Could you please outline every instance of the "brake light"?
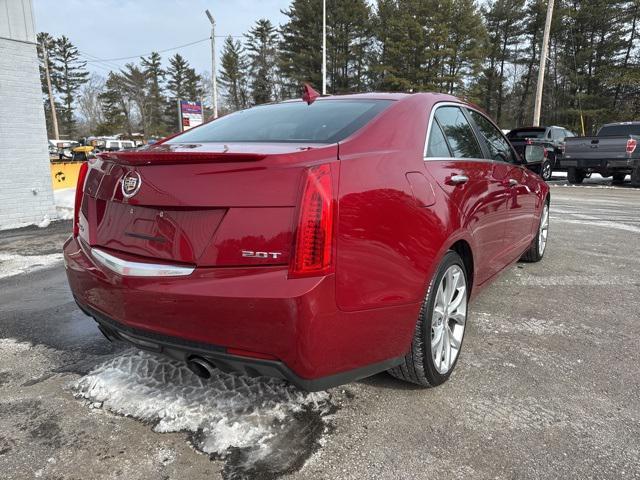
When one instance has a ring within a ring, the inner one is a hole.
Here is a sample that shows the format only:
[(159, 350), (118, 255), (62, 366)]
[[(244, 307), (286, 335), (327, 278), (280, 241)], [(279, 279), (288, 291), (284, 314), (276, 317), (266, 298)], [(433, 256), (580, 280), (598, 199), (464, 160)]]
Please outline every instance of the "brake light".
[(634, 152), (637, 146), (637, 140), (635, 139), (629, 139), (627, 140), (626, 149), (626, 153), (630, 155)]
[(320, 275), (330, 272), (332, 265), (332, 246), (334, 207), (333, 190), (330, 165), (325, 164), (308, 168), (303, 192), (296, 237), (295, 249), (290, 271), (290, 276), (294, 277)]
[(73, 236), (77, 237), (79, 233), (79, 217), (82, 199), (83, 197), (85, 182), (88, 170), (88, 162), (86, 161), (81, 164), (79, 171), (75, 195), (74, 211), (73, 224)]

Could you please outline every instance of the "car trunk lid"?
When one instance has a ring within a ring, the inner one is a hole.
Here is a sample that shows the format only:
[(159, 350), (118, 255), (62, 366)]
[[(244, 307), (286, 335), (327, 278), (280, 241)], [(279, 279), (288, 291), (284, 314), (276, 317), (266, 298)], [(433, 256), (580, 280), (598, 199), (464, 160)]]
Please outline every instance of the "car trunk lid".
[(295, 210), (298, 202), (302, 170), (319, 160), (337, 160), (337, 145), (304, 145), (288, 144), (182, 145), (178, 144), (154, 147), (141, 151), (104, 154), (94, 163), (88, 173), (82, 209), (81, 235), (90, 246), (118, 254), (132, 255), (165, 262), (204, 266), (236, 266), (284, 264), (288, 263), (293, 235)]

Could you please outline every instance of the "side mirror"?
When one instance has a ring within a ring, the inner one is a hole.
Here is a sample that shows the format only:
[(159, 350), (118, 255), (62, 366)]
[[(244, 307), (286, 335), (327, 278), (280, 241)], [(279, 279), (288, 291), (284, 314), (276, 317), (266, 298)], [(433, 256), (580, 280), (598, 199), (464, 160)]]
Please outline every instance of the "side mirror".
[(544, 159), (544, 153), (545, 151), (543, 145), (538, 145), (532, 144), (534, 145), (527, 145), (524, 152), (523, 159), (526, 164), (538, 163), (542, 163)]

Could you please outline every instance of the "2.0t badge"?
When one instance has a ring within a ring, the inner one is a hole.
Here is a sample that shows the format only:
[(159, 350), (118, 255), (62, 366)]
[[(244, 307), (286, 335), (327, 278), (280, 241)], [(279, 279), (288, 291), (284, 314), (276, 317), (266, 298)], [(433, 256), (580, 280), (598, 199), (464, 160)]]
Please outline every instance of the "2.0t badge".
[(125, 198), (129, 198), (135, 195), (139, 190), (142, 182), (140, 176), (137, 172), (133, 171), (128, 171), (123, 177), (121, 181), (121, 187), (122, 193)]

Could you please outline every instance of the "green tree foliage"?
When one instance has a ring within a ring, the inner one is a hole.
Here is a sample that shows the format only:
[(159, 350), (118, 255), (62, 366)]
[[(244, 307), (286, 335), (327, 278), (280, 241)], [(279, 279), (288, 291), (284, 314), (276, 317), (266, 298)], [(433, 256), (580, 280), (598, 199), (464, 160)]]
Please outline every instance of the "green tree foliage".
[(273, 100), (278, 96), (275, 88), (276, 80), (276, 70), (277, 33), (275, 28), (269, 20), (260, 18), (246, 36), (246, 47), (249, 59), (249, 70), (251, 78), (251, 93), (254, 104), (260, 104), (269, 102)]
[(59, 114), (59, 127), (61, 134), (70, 136), (75, 134), (75, 118), (74, 114), (75, 102), (75, 98), (81, 87), (88, 79), (89, 73), (86, 69), (86, 62), (81, 60), (79, 51), (64, 34), (53, 42), (53, 50), (50, 52), (52, 72), (51, 70), (52, 82), (61, 102), (61, 108)]
[(227, 109), (234, 111), (246, 108), (248, 104), (247, 69), (247, 63), (243, 47), (239, 41), (236, 41), (230, 36), (225, 39), (221, 57), (221, 71), (219, 76), (219, 80), (223, 91), (223, 98)]
[(132, 102), (126, 93), (127, 89), (124, 79), (120, 74), (111, 72), (108, 77), (105, 83), (105, 90), (99, 96), (103, 109), (103, 122), (99, 124), (96, 133), (98, 135), (113, 135), (114, 133), (125, 132), (130, 136), (133, 132), (132, 111)]
[[(327, 73), (329, 94), (365, 91), (439, 91), (465, 97), (485, 108), (505, 129), (531, 124), (548, 0), (327, 0)], [(604, 122), (640, 119), (640, 0), (555, 0), (543, 99), (542, 124), (559, 124), (580, 132), (583, 119), (587, 133)], [(56, 39), (42, 32), (38, 37), (43, 93), (47, 94), (44, 73), (44, 51), (48, 52), (61, 133), (71, 136), (75, 130), (75, 107), (91, 128), (98, 122), (102, 130), (110, 134), (143, 130), (146, 135), (160, 135), (177, 130), (177, 99), (197, 101), (210, 98), (209, 86), (179, 52), (169, 58), (165, 66), (157, 52), (110, 74), (106, 81), (81, 89), (88, 76), (79, 52), (66, 37)], [(223, 110), (234, 110), (279, 99), (299, 96), (302, 83), (309, 82), (319, 91), (322, 84), (322, 2), (318, 0), (291, 0), (279, 30), (266, 19), (258, 20), (246, 34), (244, 44), (229, 37), (223, 44), (219, 75)], [(44, 95), (45, 112), (50, 126), (48, 98)], [(96, 110), (94, 99), (101, 90), (98, 103), (103, 112)]]
[(167, 132), (164, 120), (164, 106), (166, 102), (163, 92), (163, 83), (167, 72), (162, 67), (162, 61), (159, 53), (153, 52), (149, 57), (141, 59), (141, 67), (146, 77), (148, 94), (148, 115), (147, 126), (148, 130), (144, 130), (148, 135), (159, 136)]

